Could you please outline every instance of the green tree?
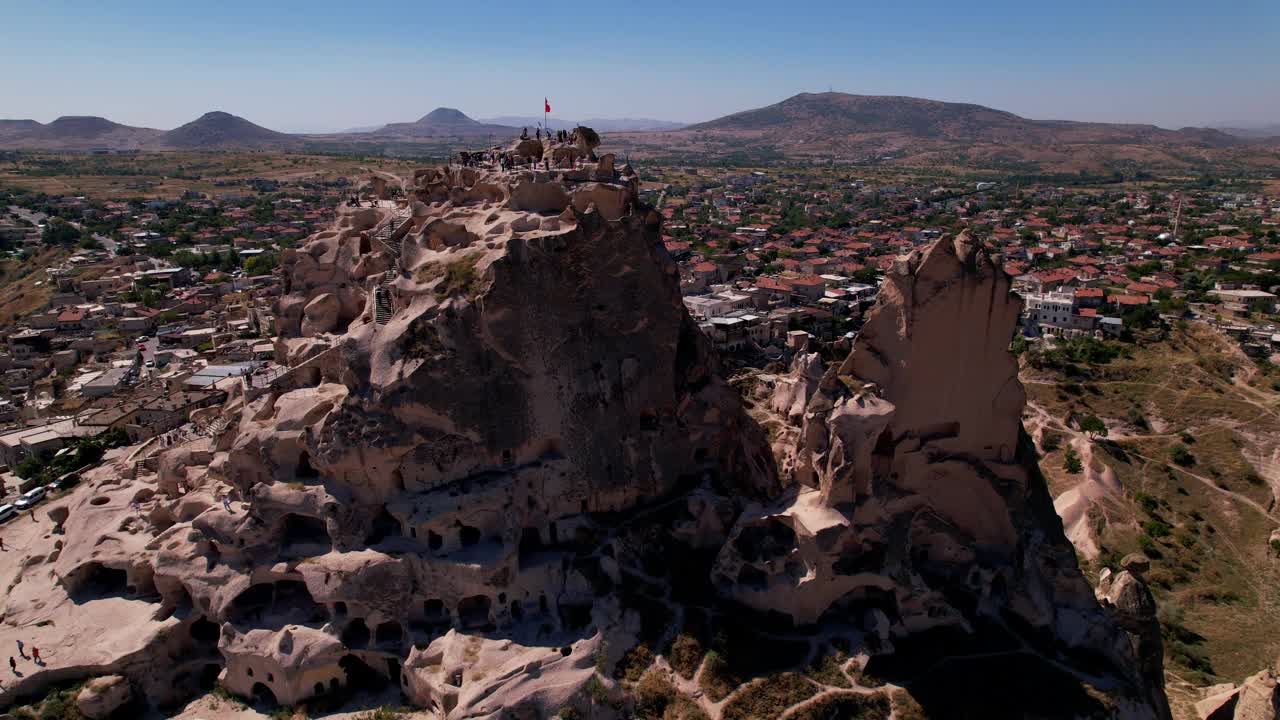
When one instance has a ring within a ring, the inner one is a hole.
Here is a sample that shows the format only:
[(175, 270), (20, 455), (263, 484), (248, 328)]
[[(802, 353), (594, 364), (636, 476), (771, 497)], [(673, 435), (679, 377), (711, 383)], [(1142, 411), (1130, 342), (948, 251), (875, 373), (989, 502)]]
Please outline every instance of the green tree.
[(1078, 454), (1074, 449), (1069, 447), (1065, 452), (1064, 457), (1064, 469), (1071, 474), (1079, 474), (1083, 469), (1083, 464)]
[(69, 246), (78, 242), (81, 236), (80, 231), (74, 226), (60, 218), (52, 217), (47, 220), (42, 233), (42, 242), (47, 245)]
[(244, 263), (244, 272), (250, 277), (259, 275), (270, 274), (278, 264), (279, 260), (278, 255), (271, 252), (270, 252), (248, 258)]
[(1079, 421), (1080, 429), (1088, 435), (1096, 437), (1106, 437), (1108, 432), (1105, 423), (1095, 415), (1088, 415)]

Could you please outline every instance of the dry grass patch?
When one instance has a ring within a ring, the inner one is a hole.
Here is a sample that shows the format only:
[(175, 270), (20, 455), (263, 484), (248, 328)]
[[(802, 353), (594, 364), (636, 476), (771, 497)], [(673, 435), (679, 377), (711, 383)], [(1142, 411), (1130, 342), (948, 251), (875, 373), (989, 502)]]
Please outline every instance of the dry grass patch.
[(722, 715), (723, 720), (767, 720), (778, 717), (787, 709), (816, 695), (819, 689), (814, 683), (795, 673), (785, 672), (765, 678), (748, 686), (735, 695), (724, 708)]
[(892, 709), (889, 699), (882, 693), (870, 694), (850, 693), (835, 694), (821, 698), (790, 715), (791, 720), (830, 720), (836, 717), (840, 720), (888, 720)]

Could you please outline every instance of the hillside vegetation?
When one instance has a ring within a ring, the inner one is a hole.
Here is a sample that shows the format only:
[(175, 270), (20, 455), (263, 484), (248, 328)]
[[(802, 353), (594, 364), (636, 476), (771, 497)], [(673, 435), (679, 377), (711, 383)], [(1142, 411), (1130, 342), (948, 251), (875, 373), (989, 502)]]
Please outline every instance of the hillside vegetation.
[(1131, 552), (1143, 552), (1153, 560), (1148, 580), (1160, 604), (1171, 699), (1185, 710), (1191, 688), (1226, 681), (1236, 682), (1272, 662), (1280, 652), (1280, 639), (1272, 630), (1280, 615), (1280, 560), (1269, 536), (1280, 524), (1275, 499), (1280, 482), (1280, 374), (1243, 356), (1232, 342), (1200, 323), (1172, 328), (1164, 337), (1136, 345), (1077, 340), (1050, 352), (1028, 350), (1023, 356), (1028, 405), (1025, 420), (1043, 452), (1041, 464), (1055, 498), (1073, 489), (1094, 497), (1087, 510), (1087, 527), (1072, 535), (1086, 567), (1095, 575)]

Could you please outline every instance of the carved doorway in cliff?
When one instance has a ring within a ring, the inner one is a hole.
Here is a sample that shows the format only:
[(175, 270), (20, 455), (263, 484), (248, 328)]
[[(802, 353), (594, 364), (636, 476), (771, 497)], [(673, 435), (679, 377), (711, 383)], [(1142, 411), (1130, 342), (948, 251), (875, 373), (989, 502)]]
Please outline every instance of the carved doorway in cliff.
[(376, 692), (385, 688), (388, 682), (387, 678), (354, 654), (349, 654), (342, 657), (339, 662), (339, 666), (346, 675), (346, 687), (353, 692), (367, 691)]
[(268, 686), (260, 682), (254, 684), (252, 688), (251, 693), (254, 705), (261, 707), (270, 708), (277, 707), (279, 704), (274, 693)]

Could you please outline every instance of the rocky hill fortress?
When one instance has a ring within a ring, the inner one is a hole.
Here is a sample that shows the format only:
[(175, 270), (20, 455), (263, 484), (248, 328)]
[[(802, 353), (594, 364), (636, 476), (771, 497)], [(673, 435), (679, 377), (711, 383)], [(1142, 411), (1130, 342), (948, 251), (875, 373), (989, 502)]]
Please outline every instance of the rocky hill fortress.
[(215, 686), (267, 705), (332, 702), (375, 686), (399, 687), (409, 702), (446, 718), (648, 717), (654, 707), (636, 679), (660, 676), (672, 690), (658, 706), (675, 718), (719, 717), (726, 705), (786, 681), (797, 717), (857, 702), (875, 717), (1168, 717), (1154, 607), (1137, 563), (1093, 592), (1078, 567), (1019, 419), (1025, 398), (1008, 345), (1020, 306), (1000, 265), (969, 236), (946, 237), (903, 258), (887, 276), (861, 334), (841, 347), (799, 352), (786, 372), (759, 373), (735, 388), (681, 301), (678, 272), (661, 241), (661, 217), (641, 200), (635, 170), (597, 152), (597, 134), (583, 127), (571, 134), (519, 140), (402, 178), (381, 173), (340, 208), (334, 224), (288, 252), (276, 318), (278, 371), (244, 377), (224, 406), (201, 411), (197, 438), (135, 447), (86, 475), (83, 487), (49, 507), (58, 527), (31, 550), (4, 601), (0, 640), (60, 649), (50, 663), (0, 687), (0, 707), (66, 680), (96, 678), (82, 695), (90, 710), (176, 706)]

